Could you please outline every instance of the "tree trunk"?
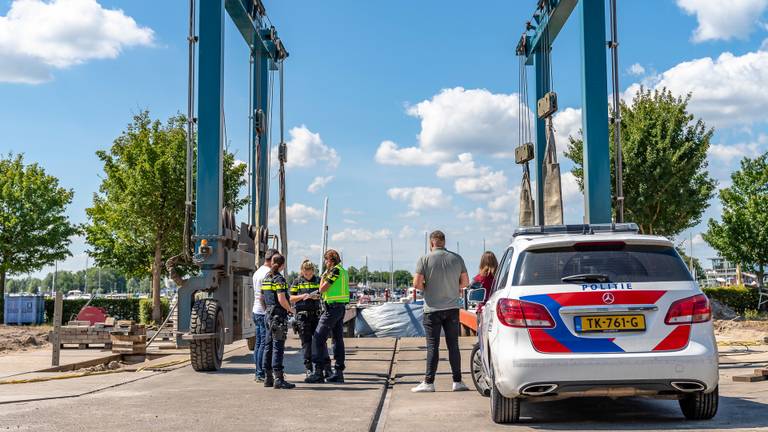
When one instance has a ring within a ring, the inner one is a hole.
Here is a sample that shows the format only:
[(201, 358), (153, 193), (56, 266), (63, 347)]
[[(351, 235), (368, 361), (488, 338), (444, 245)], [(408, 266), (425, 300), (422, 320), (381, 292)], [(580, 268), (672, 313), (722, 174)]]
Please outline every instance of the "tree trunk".
[(162, 313), (160, 295), (160, 278), (162, 270), (162, 252), (160, 243), (158, 241), (155, 248), (154, 261), (152, 268), (152, 297), (153, 301), (152, 312), (152, 320), (157, 323), (162, 322)]
[(0, 270), (0, 300), (4, 299), (5, 290), (6, 274), (5, 270)]

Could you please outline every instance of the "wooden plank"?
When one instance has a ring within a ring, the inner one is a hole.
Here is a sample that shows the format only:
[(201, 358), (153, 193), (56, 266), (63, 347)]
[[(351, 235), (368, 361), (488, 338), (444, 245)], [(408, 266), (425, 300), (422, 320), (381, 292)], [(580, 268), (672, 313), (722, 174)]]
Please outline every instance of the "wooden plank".
[(51, 366), (60, 366), (60, 350), (61, 346), (60, 337), (61, 326), (63, 306), (63, 295), (61, 291), (57, 291), (56, 293), (54, 305), (54, 317), (53, 321), (54, 326), (52, 342), (52, 357)]
[(733, 381), (738, 382), (756, 382), (763, 381), (768, 379), (768, 376), (758, 375), (738, 375), (733, 377)]

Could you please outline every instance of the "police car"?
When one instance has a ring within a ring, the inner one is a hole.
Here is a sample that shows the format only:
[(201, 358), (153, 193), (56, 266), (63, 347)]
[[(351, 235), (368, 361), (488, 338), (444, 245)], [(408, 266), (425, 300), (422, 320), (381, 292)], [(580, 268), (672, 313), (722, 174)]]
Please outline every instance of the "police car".
[[(550, 400), (574, 397), (622, 397), (639, 396), (677, 400), (686, 419), (710, 419), (716, 414), (718, 405), (718, 356), (711, 317), (710, 305), (670, 241), (660, 236), (639, 235), (636, 224), (611, 224), (607, 225), (575, 225), (519, 228), (500, 261), (497, 277), (487, 302), (478, 311), (478, 343), (472, 353), (472, 378), (479, 393), (490, 397), (492, 419), (498, 423), (513, 423), (519, 420), (521, 400)], [(473, 289), (468, 294), (470, 301), (484, 298), (484, 289)]]

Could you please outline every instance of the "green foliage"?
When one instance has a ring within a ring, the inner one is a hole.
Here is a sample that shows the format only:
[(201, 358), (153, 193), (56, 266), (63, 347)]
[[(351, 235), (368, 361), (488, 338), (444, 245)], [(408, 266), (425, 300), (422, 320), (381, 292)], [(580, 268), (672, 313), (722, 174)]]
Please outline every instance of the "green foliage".
[(708, 230), (702, 237), (723, 257), (732, 262), (739, 263), (747, 270), (756, 273), (759, 285), (762, 286), (762, 282), (768, 262), (768, 152), (754, 159), (744, 158), (741, 162), (741, 169), (731, 174), (732, 186), (720, 190), (719, 198), (723, 208), (722, 215), (722, 222), (718, 222), (713, 219), (708, 220)]
[[(139, 322), (143, 324), (149, 324), (153, 322), (152, 315), (153, 307), (152, 303), (152, 299), (140, 299), (139, 306)], [(156, 324), (160, 324), (168, 315), (170, 308), (169, 299), (162, 297), (161, 300), (161, 308), (162, 312), (160, 322), (156, 322)]]
[(74, 195), (73, 191), (60, 187), (58, 179), (45, 173), (41, 167), (34, 163), (25, 166), (22, 155), (10, 155), (0, 159), (0, 297), (4, 296), (4, 291), (6, 275), (10, 275), (35, 271), (46, 265), (71, 255), (68, 248), (71, 242), (70, 237), (79, 233), (79, 228), (70, 222), (65, 213)]
[[(623, 187), (625, 199), (625, 220), (638, 223), (642, 233), (674, 236), (699, 223), (716, 186), (716, 181), (709, 176), (706, 158), (713, 130), (707, 128), (701, 119), (694, 120), (693, 116), (686, 111), (689, 98), (674, 97), (667, 89), (653, 91), (641, 89), (635, 96), (631, 104), (621, 103), (621, 137), (623, 161)], [(572, 171), (583, 190), (583, 141), (581, 137), (571, 138), (565, 155), (576, 164)], [(611, 177), (612, 197), (615, 201), (615, 181), (613, 159), (611, 157)], [(610, 137), (613, 133), (613, 127), (609, 124)], [(611, 154), (613, 154), (613, 144), (611, 139)]]
[[(90, 305), (104, 308), (109, 316), (117, 318), (115, 319), (132, 320), (138, 323), (140, 318), (139, 309), (141, 299), (110, 299), (96, 298), (91, 301)], [(64, 324), (75, 317), (87, 302), (87, 299), (79, 299), (75, 300), (63, 300), (63, 307), (62, 320)], [(48, 297), (45, 301), (46, 322), (51, 323), (53, 319), (54, 307), (54, 299)]]
[[(104, 164), (105, 173), (98, 194), (94, 194), (92, 207), (86, 210), (90, 222), (86, 228), (87, 241), (93, 247), (91, 254), (101, 266), (115, 268), (127, 275), (141, 278), (151, 274), (153, 278), (153, 298), (159, 298), (160, 276), (167, 273), (164, 264), (168, 259), (182, 251), (184, 223), (186, 155), (186, 118), (180, 115), (171, 118), (164, 124), (151, 118), (146, 110), (136, 116), (123, 134), (116, 139), (109, 151), (98, 151), (97, 155)], [(225, 205), (237, 211), (249, 201), (238, 197), (239, 188), (244, 185), (245, 164), (236, 164), (233, 154), (226, 152), (223, 159)]]
[(693, 262), (693, 269), (694, 267), (693, 275), (695, 280), (699, 281), (706, 280), (706, 274), (702, 265), (701, 264), (699, 259), (695, 257), (692, 258), (688, 256), (682, 248), (676, 247), (677, 252), (678, 252), (688, 268), (690, 269), (691, 261)]
[(710, 299), (714, 299), (728, 306), (738, 313), (743, 315), (747, 309), (756, 309), (759, 299), (759, 292), (757, 289), (743, 286), (735, 286), (731, 287), (704, 288), (703, 291)]

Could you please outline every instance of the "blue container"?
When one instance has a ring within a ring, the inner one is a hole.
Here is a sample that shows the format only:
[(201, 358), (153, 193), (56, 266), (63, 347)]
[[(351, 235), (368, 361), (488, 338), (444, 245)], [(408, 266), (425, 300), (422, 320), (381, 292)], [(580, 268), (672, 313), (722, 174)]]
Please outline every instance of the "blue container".
[(44, 296), (31, 294), (6, 294), (4, 298), (4, 322), (7, 325), (22, 324), (42, 324), (44, 321)]

